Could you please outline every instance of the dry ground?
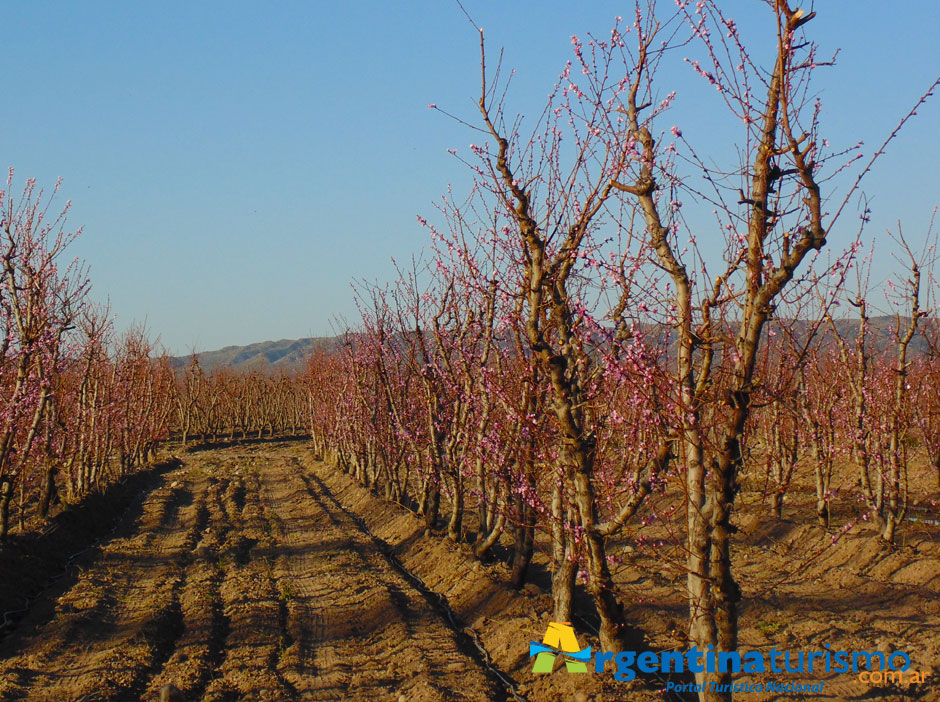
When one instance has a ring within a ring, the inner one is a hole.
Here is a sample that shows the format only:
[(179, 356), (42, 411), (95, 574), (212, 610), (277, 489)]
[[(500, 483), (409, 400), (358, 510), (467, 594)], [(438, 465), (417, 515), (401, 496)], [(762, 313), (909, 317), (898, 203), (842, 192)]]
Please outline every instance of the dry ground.
[[(738, 679), (750, 682), (825, 682), (820, 694), (752, 693), (735, 697), (750, 702), (803, 699), (830, 702), (873, 700), (940, 700), (940, 531), (936, 526), (905, 524), (901, 545), (891, 548), (881, 543), (864, 524), (844, 533), (810, 525), (813, 505), (808, 486), (799, 485), (787, 505), (783, 521), (773, 518), (754, 485), (742, 495), (742, 512), (736, 519), (741, 529), (735, 540), (733, 570), (743, 590), (740, 645), (743, 651), (822, 651), (828, 643), (834, 651), (904, 651), (911, 655), (913, 669), (930, 672), (926, 685), (875, 685), (858, 681), (857, 674), (743, 675)], [(654, 675), (628, 683), (617, 683), (610, 675), (568, 675), (558, 670), (551, 675), (532, 676), (527, 642), (541, 639), (550, 619), (548, 542), (540, 537), (531, 575), (535, 582), (516, 594), (507, 590), (509, 570), (501, 563), (480, 567), (466, 546), (422, 537), (422, 524), (416, 516), (375, 497), (343, 475), (309, 459), (308, 465), (347, 508), (360, 515), (375, 536), (394, 546), (398, 559), (430, 588), (445, 595), (457, 617), (469, 626), (499, 668), (514, 680), (519, 695), (533, 701), (576, 700), (650, 702), (680, 698), (662, 694), (669, 679)], [(684, 587), (682, 535), (662, 521), (643, 526), (630, 525), (622, 539), (609, 545), (614, 574), (629, 623), (641, 631), (650, 650), (688, 650), (685, 634), (688, 611)], [(575, 624), (581, 645), (599, 646), (592, 632), (592, 611), (582, 592)], [(839, 513), (839, 528), (849, 515)]]
[(475, 650), (457, 635), (421, 593), (385, 559), (377, 547), (300, 467), (296, 446), (273, 450), (266, 447), (190, 454), (184, 466), (163, 476), (162, 484), (145, 499), (132, 529), (105, 544), (56, 601), (53, 613), (31, 612), (0, 647), (0, 700), (156, 700), (164, 684), (174, 684), (188, 700), (334, 700), (339, 699), (478, 700), (504, 697)]
[[(533, 565), (533, 583), (518, 594), (507, 588), (508, 570), (500, 561), (481, 565), (464, 545), (424, 536), (420, 519), (398, 506), (379, 499), (315, 458), (302, 443), (245, 446), (185, 455), (183, 465), (155, 473), (137, 486), (138, 499), (118, 501), (111, 528), (96, 527), (97, 546), (72, 560), (64, 575), (48, 584), (0, 644), (0, 700), (157, 700), (163, 684), (178, 686), (186, 700), (500, 700), (663, 700), (664, 679), (653, 676), (620, 684), (609, 675), (531, 675), (527, 642), (540, 639), (550, 619), (549, 572), (543, 542)], [(825, 680), (824, 692), (806, 700), (939, 700), (940, 547), (935, 529), (907, 530), (903, 546), (889, 550), (860, 529), (838, 538), (801, 520), (758, 519), (759, 504), (741, 513), (735, 570), (743, 587), (742, 650), (820, 650), (828, 642), (834, 650), (905, 650), (918, 670), (932, 670), (931, 682), (921, 686), (867, 685), (850, 676), (746, 676), (751, 682)], [(686, 650), (681, 555), (664, 527), (652, 525), (612, 545), (617, 579), (630, 622), (644, 632), (649, 648)], [(36, 580), (1, 563), (0, 604), (8, 608), (11, 583)], [(593, 645), (590, 608), (582, 596), (576, 627), (582, 645)], [(788, 694), (740, 695), (755, 702), (798, 698)]]

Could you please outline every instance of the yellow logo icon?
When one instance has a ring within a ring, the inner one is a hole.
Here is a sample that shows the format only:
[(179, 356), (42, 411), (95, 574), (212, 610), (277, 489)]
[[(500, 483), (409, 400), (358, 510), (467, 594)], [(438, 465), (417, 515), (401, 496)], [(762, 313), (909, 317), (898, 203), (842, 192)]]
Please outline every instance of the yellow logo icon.
[(590, 646), (580, 649), (574, 630), (568, 622), (550, 622), (543, 639), (542, 643), (530, 642), (530, 657), (536, 657), (532, 673), (549, 673), (553, 670), (556, 655), (564, 655), (566, 668), (569, 673), (584, 673), (588, 672), (586, 663), (591, 660), (591, 650)]

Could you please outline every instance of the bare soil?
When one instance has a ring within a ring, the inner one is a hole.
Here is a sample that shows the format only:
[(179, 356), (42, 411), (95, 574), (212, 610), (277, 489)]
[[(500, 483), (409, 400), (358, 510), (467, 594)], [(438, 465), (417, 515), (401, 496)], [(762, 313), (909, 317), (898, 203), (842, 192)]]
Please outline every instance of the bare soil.
[[(823, 683), (823, 691), (809, 694), (751, 692), (734, 697), (755, 702), (802, 699), (824, 701), (877, 700), (940, 700), (940, 535), (935, 525), (906, 523), (899, 546), (888, 547), (865, 524), (828, 530), (815, 526), (810, 486), (796, 485), (786, 504), (784, 520), (773, 518), (754, 487), (742, 494), (733, 568), (742, 589), (740, 649), (763, 652), (769, 664), (772, 650), (796, 652), (843, 651), (904, 651), (911, 656), (911, 669), (928, 673), (924, 684), (860, 682), (857, 673), (745, 674), (734, 679), (754, 683)], [(375, 496), (338, 471), (308, 458), (306, 464), (348, 510), (358, 515), (373, 535), (389, 547), (402, 564), (429, 588), (445, 597), (456, 618), (486, 651), (493, 664), (511, 680), (519, 697), (533, 701), (576, 700), (649, 702), (698, 698), (693, 694), (663, 694), (668, 683), (686, 684), (691, 678), (675, 675), (641, 674), (632, 682), (616, 682), (611, 675), (567, 675), (558, 663), (552, 675), (532, 675), (528, 641), (540, 641), (551, 618), (549, 543), (540, 536), (530, 578), (534, 582), (516, 593), (508, 586), (510, 571), (505, 563), (479, 564), (467, 545), (424, 536), (424, 524), (415, 514)], [(611, 545), (612, 568), (629, 624), (642, 634), (647, 648), (654, 651), (688, 651), (683, 541), (666, 523), (655, 523), (627, 528), (627, 534)], [(574, 624), (581, 645), (597, 650), (596, 617), (583, 591), (579, 593)]]
[(173, 683), (187, 700), (478, 700), (506, 698), (498, 679), (484, 666), (477, 649), (453, 629), (422, 592), (389, 562), (379, 549), (303, 470), (297, 458), (304, 450), (288, 446), (239, 448), (188, 455), (184, 466), (164, 474), (140, 506), (139, 515), (103, 546), (56, 598), (51, 613), (39, 599), (0, 646), (0, 700), (157, 700), (162, 686)]
[[(518, 593), (507, 586), (509, 572), (498, 551), (492, 564), (475, 560), (468, 546), (425, 534), (422, 521), (401, 506), (382, 500), (314, 457), (304, 444), (257, 444), (186, 454), (183, 464), (154, 471), (44, 536), (42, 558), (30, 556), (24, 544), (0, 554), (0, 608), (21, 610), (0, 645), (0, 700), (157, 700), (162, 686), (173, 684), (186, 700), (543, 700), (647, 701), (683, 698), (662, 694), (667, 682), (687, 682), (682, 677), (648, 675), (624, 684), (607, 675), (531, 674), (528, 641), (541, 639), (550, 620), (549, 565), (542, 542), (532, 567), (532, 583)], [(907, 529), (904, 545), (888, 549), (860, 528), (838, 536), (799, 520), (767, 520), (753, 507), (740, 515), (735, 570), (743, 587), (741, 648), (745, 650), (818, 651), (827, 643), (835, 650), (902, 650), (910, 654), (914, 669), (930, 671), (927, 684), (862, 684), (855, 675), (743, 676), (748, 682), (825, 680), (823, 693), (804, 696), (760, 693), (739, 696), (748, 700), (940, 700), (940, 550), (935, 529)], [(655, 524), (612, 545), (616, 577), (629, 619), (653, 650), (687, 650), (681, 555)], [(590, 605), (580, 592), (575, 627), (581, 644), (597, 648)]]

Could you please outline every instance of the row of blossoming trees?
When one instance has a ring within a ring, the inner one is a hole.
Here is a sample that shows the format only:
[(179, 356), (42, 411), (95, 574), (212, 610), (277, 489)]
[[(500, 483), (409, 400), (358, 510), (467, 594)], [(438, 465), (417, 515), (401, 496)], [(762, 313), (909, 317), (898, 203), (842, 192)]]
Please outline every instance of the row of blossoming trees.
[(45, 195), (31, 179), (19, 194), (14, 193), (12, 170), (5, 189), (0, 191), (0, 263), (0, 323), (4, 329), (0, 352), (0, 544), (12, 527), (26, 528), (31, 519), (48, 517), (56, 503), (72, 503), (152, 461), (159, 443), (172, 438), (186, 445), (194, 438), (201, 442), (297, 431), (303, 424), (308, 401), (298, 378), (256, 370), (238, 374), (223, 368), (204, 373), (195, 356), (180, 370), (162, 350), (158, 353), (141, 328), (117, 334), (108, 311), (90, 301), (87, 272), (79, 261), (65, 259), (66, 248), (79, 232), (68, 232), (64, 224), (67, 210), (51, 212), (55, 192)]
[(0, 347), (0, 541), (4, 540), (14, 521), (21, 529), (30, 516), (47, 517), (55, 501), (78, 502), (85, 494), (147, 462), (167, 430), (168, 402), (176, 381), (166, 359), (159, 363), (153, 357), (151, 344), (140, 329), (116, 336), (108, 311), (89, 300), (90, 284), (83, 264), (65, 259), (66, 248), (79, 232), (68, 232), (64, 226), (68, 205), (60, 212), (51, 211), (58, 186), (48, 196), (30, 179), (19, 194), (14, 192), (12, 169), (5, 189), (0, 191), (1, 266), (0, 319), (4, 337)]
[[(845, 293), (863, 263), (856, 232), (848, 233), (833, 256), (820, 253), (872, 162), (862, 163), (857, 149), (834, 151), (819, 130), (820, 107), (809, 80), (823, 62), (803, 29), (815, 14), (770, 1), (759, 55), (751, 55), (735, 23), (713, 2), (703, 0), (664, 17), (642, 4), (604, 38), (572, 39), (574, 52), (534, 124), (506, 112), (499, 64), (489, 63), (480, 30), (482, 80), (476, 120), (462, 120), (480, 136), (463, 161), (473, 178), (469, 192), (444, 196), (435, 223), (420, 219), (434, 240), (431, 260), (401, 269), (394, 283), (357, 286), (362, 322), (348, 332), (340, 352), (317, 355), (308, 366), (313, 441), (320, 453), (364, 483), (421, 513), (429, 531), (441, 526), (451, 539), (471, 538), (476, 554), (484, 557), (504, 535), (512, 546), (512, 581), (522, 584), (538, 538), (550, 544), (555, 621), (571, 621), (573, 589), (580, 576), (598, 609), (600, 645), (610, 651), (630, 644), (624, 611), (610, 571), (609, 542), (656, 520), (683, 534), (691, 641), (701, 649), (736, 650), (740, 590), (730, 570), (735, 511), (743, 481), (761, 484), (770, 507), (781, 515), (795, 471), (812, 471), (820, 523), (841, 528), (851, 519), (870, 519), (890, 541), (906, 515), (916, 448), (937, 457), (936, 384), (911, 380), (937, 371), (938, 356), (922, 351), (925, 330), (921, 270), (930, 253), (914, 251), (895, 233), (911, 264), (888, 300), (899, 304), (876, 343), (864, 284), (854, 297)], [(709, 165), (729, 153), (708, 143), (696, 148), (667, 118), (676, 94), (655, 81), (658, 69), (680, 49), (702, 58), (688, 62), (712, 86), (740, 131), (727, 165)], [(701, 673), (699, 682), (728, 683), (726, 673)], [(858, 320), (847, 323), (843, 309), (855, 306)], [(845, 181), (839, 197), (825, 184)], [(849, 504), (835, 524), (836, 501)]]
[(198, 443), (213, 443), (253, 437), (257, 439), (278, 435), (293, 435), (305, 430), (309, 405), (302, 378), (294, 372), (268, 372), (264, 369), (236, 371), (224, 366), (205, 373), (196, 356), (192, 356), (186, 366), (179, 371), (173, 399), (172, 434), (185, 447), (194, 440)]

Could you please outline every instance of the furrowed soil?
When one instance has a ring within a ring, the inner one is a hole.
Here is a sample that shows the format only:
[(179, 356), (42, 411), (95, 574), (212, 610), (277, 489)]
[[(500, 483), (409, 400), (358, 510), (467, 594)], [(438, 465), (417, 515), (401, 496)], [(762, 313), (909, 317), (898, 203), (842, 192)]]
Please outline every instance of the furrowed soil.
[[(475, 560), (468, 546), (425, 534), (421, 520), (400, 506), (378, 498), (335, 469), (315, 459), (307, 446), (295, 442), (258, 444), (184, 454), (182, 462), (156, 469), (92, 508), (96, 518), (74, 516), (49, 537), (28, 542), (42, 554), (0, 553), (0, 609), (17, 612), (0, 643), (0, 700), (159, 700), (162, 687), (173, 684), (184, 700), (515, 700), (693, 700), (693, 695), (664, 695), (666, 684), (690, 681), (678, 675), (645, 675), (620, 683), (611, 674), (568, 675), (559, 661), (551, 675), (532, 675), (528, 642), (540, 641), (550, 620), (549, 563), (541, 543), (532, 567), (531, 583), (518, 593), (510, 588), (502, 551), (488, 565)], [(760, 693), (735, 695), (745, 700), (940, 700), (940, 670), (933, 669), (940, 651), (940, 551), (935, 528), (911, 532), (902, 546), (888, 550), (863, 531), (834, 535), (804, 522), (742, 517), (734, 567), (743, 587), (741, 649), (763, 651), (851, 651), (904, 650), (911, 655), (913, 669), (928, 672), (927, 683), (860, 683), (857, 674), (759, 675), (735, 676), (749, 682), (825, 682), (817, 694)], [(645, 541), (625, 537), (609, 546), (627, 616), (652, 650), (687, 650), (681, 557), (657, 540), (654, 525)], [(575, 627), (581, 645), (596, 649), (590, 605), (580, 592)], [(61, 538), (63, 552), (53, 564), (54, 538)]]
[(399, 700), (481, 700), (506, 698), (497, 677), (482, 664), (479, 652), (380, 551), (299, 462), (300, 448), (290, 446), (224, 450), (187, 455), (184, 465), (165, 474), (120, 531), (98, 550), (53, 602), (37, 603), (0, 645), (0, 700), (158, 700), (163, 685), (174, 684), (185, 700)]

